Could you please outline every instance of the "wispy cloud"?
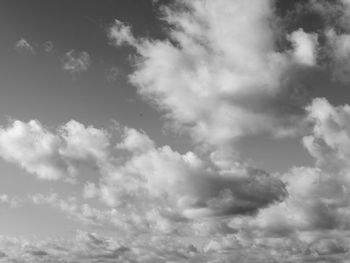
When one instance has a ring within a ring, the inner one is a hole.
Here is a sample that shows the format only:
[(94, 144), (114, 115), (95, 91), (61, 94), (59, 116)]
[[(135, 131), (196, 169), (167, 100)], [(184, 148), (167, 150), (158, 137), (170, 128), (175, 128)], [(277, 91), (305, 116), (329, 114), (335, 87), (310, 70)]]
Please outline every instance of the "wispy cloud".
[(35, 54), (36, 53), (33, 47), (32, 46), (26, 39), (22, 38), (20, 40), (16, 42), (14, 48), (19, 52), (23, 52), (31, 54)]
[(42, 45), (45, 52), (50, 53), (54, 51), (54, 45), (52, 41), (47, 41), (42, 44), (44, 45)]
[(70, 50), (63, 56), (62, 61), (63, 70), (73, 74), (78, 74), (88, 70), (91, 64), (91, 61), (90, 56), (87, 52), (83, 51), (81, 52), (77, 52), (73, 50)]
[(114, 82), (118, 80), (118, 78), (120, 78), (122, 74), (121, 69), (117, 66), (113, 66), (107, 71), (106, 76), (106, 78), (108, 82)]
[(115, 20), (113, 25), (109, 30), (108, 35), (111, 40), (112, 40), (114, 45), (118, 46), (125, 45), (123, 44), (129, 45), (136, 46), (138, 41), (133, 35), (131, 31), (131, 26), (116, 19)]
[(5, 194), (0, 194), (0, 204), (7, 205), (11, 207), (12, 208), (16, 208), (20, 206), (21, 204), (21, 200), (17, 197), (10, 197), (9, 195)]

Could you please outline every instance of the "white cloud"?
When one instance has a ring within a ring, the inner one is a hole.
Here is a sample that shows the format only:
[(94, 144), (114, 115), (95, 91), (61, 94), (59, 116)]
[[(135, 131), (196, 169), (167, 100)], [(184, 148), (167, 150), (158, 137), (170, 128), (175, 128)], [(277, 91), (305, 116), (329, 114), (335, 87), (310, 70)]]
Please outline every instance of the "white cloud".
[(109, 39), (113, 40), (113, 44), (120, 46), (124, 44), (132, 45), (133, 46), (137, 45), (137, 41), (132, 34), (130, 26), (116, 19), (113, 25), (110, 29), (108, 33)]
[(35, 54), (35, 50), (34, 49), (30, 44), (28, 41), (23, 38), (20, 39), (20, 40), (16, 42), (15, 47), (16, 50), (20, 52), (25, 52), (31, 54)]
[(128, 128), (124, 130), (123, 140), (118, 146), (129, 150), (132, 154), (121, 164), (110, 167), (105, 172), (97, 192), (96, 186), (88, 185), (85, 190), (87, 196), (98, 195), (107, 204), (113, 207), (131, 207), (132, 202), (135, 209), (146, 211), (156, 207), (162, 211), (169, 210), (189, 218), (246, 213), (253, 213), (260, 208), (283, 199), (285, 195), (284, 185), (278, 180), (261, 171), (253, 169), (244, 164), (231, 161), (230, 166), (226, 165), (225, 170), (211, 162), (202, 160), (195, 154), (191, 152), (181, 154), (173, 150), (168, 146), (156, 148), (153, 142), (144, 134)]
[(62, 126), (58, 130), (56, 134), (43, 127), (40, 122), (33, 120), (27, 123), (17, 120), (8, 127), (0, 129), (0, 156), (7, 161), (19, 164), (24, 169), (29, 173), (34, 174), (41, 179), (55, 180), (59, 179), (72, 180), (76, 173), (75, 161), (91, 161), (98, 166), (107, 159), (108, 151), (108, 135), (106, 131), (97, 129), (91, 126), (87, 127), (73, 120)]
[(124, 149), (133, 152), (144, 152), (154, 147), (154, 143), (144, 132), (140, 132), (135, 129), (129, 128), (125, 128), (124, 131), (124, 137), (122, 141), (122, 142), (117, 145), (117, 148), (122, 149)]
[(67, 157), (86, 160), (87, 159), (99, 160), (102, 161), (106, 159), (108, 154), (109, 140), (109, 135), (107, 131), (100, 129), (95, 128), (91, 126), (84, 127), (86, 126), (76, 121), (72, 120), (60, 128), (60, 134), (64, 140), (66, 144), (65, 148), (60, 150), (60, 154)]
[(91, 64), (91, 60), (90, 56), (87, 52), (83, 51), (84, 52), (77, 52), (73, 50), (71, 50), (66, 53), (62, 59), (63, 70), (67, 71), (70, 73), (74, 74), (81, 73), (88, 70)]
[[(267, 132), (280, 136), (293, 133), (299, 116), (296, 110), (299, 106), (294, 104), (280, 82), (283, 75), (297, 61), (291, 61), (287, 53), (280, 53), (274, 49), (274, 34), (268, 21), (274, 17), (270, 1), (256, 1), (252, 3), (244, 1), (200, 1), (178, 1), (173, 8), (163, 8), (163, 19), (170, 27), (168, 39), (163, 41), (159, 40), (138, 39), (133, 36), (129, 27), (118, 21), (110, 30), (110, 36), (115, 42), (116, 46), (126, 43), (135, 47), (138, 53), (135, 72), (130, 76), (131, 80), (138, 88), (139, 93), (153, 102), (180, 128), (188, 130), (196, 141), (209, 144), (219, 148), (238, 137), (247, 134)], [(295, 51), (298, 57), (305, 51), (305, 43), (311, 48), (312, 36), (302, 43), (298, 37), (298, 47)], [(308, 57), (308, 64), (314, 58)], [(281, 104), (281, 100), (287, 102)], [(292, 105), (289, 109), (286, 105)]]
[(0, 129), (0, 155), (7, 161), (17, 163), (28, 172), (36, 175), (42, 179), (58, 179), (65, 176), (65, 174), (69, 174), (69, 167), (65, 161), (60, 156), (58, 150), (61, 143), (61, 139), (47, 131), (37, 120), (33, 120), (27, 123), (19, 121), (14, 121), (10, 127)]
[[(309, 249), (320, 255), (338, 253), (345, 253), (348, 247), (344, 247), (344, 239), (348, 236), (345, 232), (350, 229), (350, 201), (350, 183), (349, 176), (350, 168), (348, 161), (350, 156), (349, 147), (350, 139), (349, 135), (350, 127), (350, 105), (336, 106), (330, 104), (326, 99), (316, 98), (307, 108), (308, 120), (312, 126), (310, 134), (305, 136), (303, 140), (304, 146), (316, 160), (316, 167), (295, 167), (280, 179), (285, 182), (288, 194), (284, 201), (260, 210), (257, 217), (244, 220), (233, 219), (229, 225), (242, 231), (246, 231), (258, 236), (266, 238), (279, 237), (286, 240), (294, 238), (295, 246), (305, 244), (312, 244)], [(333, 239), (317, 241), (325, 237)]]
[[(167, 40), (141, 39), (134, 37), (129, 26), (117, 20), (108, 33), (116, 46), (127, 44), (135, 47), (138, 53), (136, 69), (131, 78), (141, 95), (155, 103), (178, 128), (187, 130), (201, 146), (212, 146), (204, 152), (179, 153), (167, 145), (158, 147), (143, 131), (125, 127), (118, 142), (111, 141), (115, 138), (107, 131), (73, 121), (61, 126), (56, 132), (51, 132), (36, 121), (25, 123), (16, 120), (10, 127), (0, 129), (0, 155), (6, 160), (17, 163), (30, 173), (36, 174), (39, 178), (56, 179), (74, 175), (77, 168), (75, 162), (92, 163), (98, 167), (99, 177), (94, 181), (86, 183), (83, 190), (84, 204), (76, 198), (60, 198), (56, 195), (32, 195), (32, 201), (38, 205), (49, 205), (67, 214), (70, 218), (94, 227), (114, 227), (127, 245), (92, 233), (79, 232), (73, 246), (63, 245), (61, 253), (46, 244), (29, 251), (26, 246), (20, 246), (20, 255), (14, 255), (9, 248), (3, 254), (35, 261), (50, 257), (56, 260), (76, 262), (84, 260), (98, 261), (187, 262), (279, 262), (282, 258), (289, 262), (332, 260), (342, 262), (335, 254), (341, 254), (344, 260), (349, 257), (347, 245), (350, 227), (349, 159), (350, 155), (350, 105), (334, 107), (325, 99), (314, 99), (304, 112), (303, 105), (293, 104), (285, 76), (299, 66), (316, 66), (318, 43), (316, 34), (305, 33), (302, 29), (292, 32), (288, 37), (293, 46), (293, 50), (279, 51), (275, 50), (274, 33), (269, 24), (274, 16), (270, 1), (195, 0), (191, 1), (177, 1), (173, 7), (162, 9), (165, 21), (172, 27)], [(316, 161), (315, 167), (295, 167), (283, 175), (271, 175), (241, 162), (231, 143), (241, 136), (265, 132), (279, 136), (293, 133), (304, 120), (305, 114), (311, 128), (301, 141)], [(337, 35), (330, 30), (328, 41), (332, 42), (334, 61), (342, 60), (348, 53), (348, 35)], [(79, 55), (70, 51), (68, 56), (71, 61), (68, 71), (75, 72), (87, 70), (79, 61)], [(90, 204), (96, 197), (108, 207), (98, 209)], [(9, 199), (4, 195), (3, 203)]]
[(313, 132), (311, 135), (304, 137), (304, 144), (312, 156), (314, 156), (320, 165), (324, 168), (328, 166), (333, 162), (337, 162), (331, 166), (334, 168), (342, 169), (350, 156), (349, 146), (350, 148), (350, 138), (348, 134), (350, 127), (349, 119), (350, 113), (350, 106), (347, 105), (335, 107), (329, 103), (326, 99), (316, 98), (307, 109), (309, 114), (309, 119), (314, 123)]
[(290, 34), (289, 38), (292, 43), (294, 47), (293, 53), (292, 54), (297, 63), (308, 66), (312, 66), (316, 65), (317, 53), (317, 47), (318, 43), (316, 34), (310, 34), (306, 33), (301, 29), (300, 29)]
[[(302, 254), (310, 244), (316, 244), (321, 237), (332, 231), (332, 235), (343, 236), (341, 230), (349, 230), (349, 172), (350, 142), (349, 131), (350, 109), (348, 105), (335, 107), (323, 99), (315, 99), (306, 109), (307, 120), (312, 128), (303, 138), (303, 144), (316, 160), (316, 167), (296, 167), (280, 177), (287, 187), (285, 193), (280, 181), (257, 183), (249, 193), (262, 191), (260, 196), (276, 193), (265, 205), (255, 206), (255, 197), (243, 193), (248, 185), (255, 185), (254, 174), (265, 174), (238, 162), (235, 153), (229, 145), (236, 138), (246, 134), (266, 132), (288, 134), (293, 121), (300, 124), (305, 116), (280, 106), (293, 104), (288, 92), (283, 77), (299, 66), (316, 66), (319, 49), (317, 33), (305, 33), (301, 28), (287, 36), (294, 49), (278, 53), (274, 48), (274, 35), (267, 22), (272, 10), (268, 1), (260, 1), (253, 4), (239, 1), (231, 2), (222, 0), (213, 2), (205, 1), (177, 2), (182, 8), (164, 9), (164, 20), (172, 26), (168, 40), (135, 39), (129, 27), (122, 35), (112, 35), (117, 45), (128, 43), (136, 48), (139, 56), (131, 81), (138, 87), (139, 93), (152, 101), (179, 127), (188, 130), (197, 141), (215, 146), (209, 161), (192, 153), (180, 154), (167, 147), (155, 148), (133, 157), (115, 174), (102, 181), (103, 194), (111, 205), (119, 207), (124, 197), (134, 198), (133, 191), (143, 192), (144, 187), (137, 188), (140, 178), (145, 178), (147, 193), (168, 199), (175, 211), (187, 218), (201, 218), (213, 215), (240, 214), (229, 222), (228, 226), (238, 231), (241, 239), (251, 240), (251, 244), (270, 245), (278, 251), (288, 249), (288, 253)], [(338, 35), (329, 30), (327, 37), (332, 49), (332, 60), (339, 66), (334, 69), (346, 77), (347, 53), (347, 35)], [(336, 241), (310, 247), (319, 256), (339, 251), (340, 241), (336, 237)], [(118, 191), (119, 179), (124, 174), (130, 174), (130, 184), (126, 183), (124, 191)], [(242, 216), (248, 207), (256, 207), (257, 217)], [(207, 246), (212, 250), (222, 250), (221, 244), (214, 242)], [(302, 109), (303, 105), (292, 105), (297, 109)], [(115, 28), (116, 32), (120, 31), (120, 22)]]

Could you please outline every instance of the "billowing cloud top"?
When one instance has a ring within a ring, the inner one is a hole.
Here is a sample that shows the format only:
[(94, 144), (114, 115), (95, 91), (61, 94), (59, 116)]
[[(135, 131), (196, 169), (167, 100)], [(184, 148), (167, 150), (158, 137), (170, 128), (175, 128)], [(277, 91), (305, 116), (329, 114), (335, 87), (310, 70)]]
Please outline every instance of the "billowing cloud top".
[(294, 46), (292, 54), (278, 52), (275, 48), (273, 32), (269, 24), (272, 14), (271, 1), (256, 1), (252, 2), (219, 0), (215, 2), (209, 1), (179, 1), (173, 8), (163, 8), (164, 18), (171, 28), (169, 39), (165, 41), (144, 39), (137, 39), (132, 35), (130, 27), (117, 20), (109, 34), (115, 45), (129, 44), (135, 47), (139, 55), (135, 72), (130, 76), (131, 80), (138, 88), (139, 93), (150, 100), (166, 113), (167, 117), (180, 127), (188, 130), (195, 140), (217, 146), (231, 141), (240, 136), (251, 133), (270, 132), (277, 136), (293, 133), (293, 126), (298, 116), (297, 106), (284, 86), (281, 85), (285, 72), (289, 71), (294, 63), (314, 65), (317, 41), (316, 36), (307, 34), (300, 30), (293, 33), (290, 38)]

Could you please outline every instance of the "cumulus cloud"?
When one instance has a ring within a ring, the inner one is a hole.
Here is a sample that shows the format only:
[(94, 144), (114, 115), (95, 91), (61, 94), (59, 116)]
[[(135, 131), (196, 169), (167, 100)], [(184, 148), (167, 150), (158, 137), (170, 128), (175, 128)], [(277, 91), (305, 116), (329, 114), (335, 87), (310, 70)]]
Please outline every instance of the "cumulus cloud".
[(43, 179), (57, 179), (64, 176), (65, 174), (69, 174), (69, 168), (66, 162), (61, 158), (58, 150), (61, 143), (61, 140), (56, 136), (47, 131), (38, 121), (33, 120), (27, 123), (19, 121), (14, 121), (10, 127), (0, 129), (0, 151), (1, 157), (7, 161), (17, 163), (28, 172), (34, 174)]
[(109, 136), (108, 132), (102, 129), (98, 129), (92, 126), (88, 126), (86, 127), (82, 124), (76, 121), (72, 120), (67, 123), (61, 127), (59, 133), (66, 143), (66, 147), (63, 149), (61, 149), (61, 155), (72, 158), (83, 159), (103, 160), (107, 158), (108, 153), (109, 141)]
[[(192, 152), (181, 154), (173, 150), (168, 146), (158, 147), (144, 134), (132, 129), (128, 128), (124, 130), (123, 141), (116, 146), (127, 150), (131, 153), (131, 157), (126, 159), (124, 163), (107, 171), (102, 179), (97, 195), (108, 204), (114, 207), (130, 205), (126, 200), (131, 199), (142, 209), (149, 209), (150, 204), (161, 209), (170, 209), (188, 218), (196, 217), (248, 213), (255, 213), (259, 208), (283, 199), (286, 194), (283, 183), (264, 172), (252, 168), (244, 164), (231, 161), (231, 166), (225, 170), (208, 161), (203, 160)], [(96, 196), (96, 186), (86, 185), (86, 196)]]
[(256, 218), (232, 219), (230, 226), (239, 229), (244, 233), (261, 238), (265, 241), (278, 237), (285, 241), (290, 240), (289, 248), (294, 248), (298, 253), (313, 254), (320, 256), (347, 253), (348, 248), (345, 244), (348, 237), (347, 232), (349, 228), (349, 210), (350, 206), (349, 199), (349, 152), (348, 148), (350, 140), (349, 133), (350, 109), (348, 105), (338, 106), (331, 105), (326, 99), (316, 98), (307, 108), (308, 120), (312, 126), (310, 133), (303, 138), (304, 145), (316, 161), (316, 167), (296, 167), (282, 176), (281, 180), (285, 183), (288, 196), (281, 202), (260, 210)]
[[(173, 150), (168, 146), (159, 147), (143, 132), (128, 127), (124, 128), (119, 142), (115, 144), (110, 141), (112, 137), (106, 131), (89, 126), (87, 127), (75, 121), (71, 121), (59, 128), (55, 134), (51, 132), (36, 121), (26, 122), (14, 121), (9, 127), (1, 129), (0, 146), (2, 157), (9, 161), (17, 163), (29, 172), (43, 179), (57, 179), (75, 176), (75, 160), (94, 162), (99, 167), (100, 179), (95, 183), (87, 183), (83, 193), (85, 198), (98, 198), (108, 207), (104, 208), (96, 208), (86, 203), (81, 203), (76, 197), (62, 198), (55, 193), (49, 195), (35, 194), (30, 196), (31, 203), (38, 205), (47, 205), (59, 210), (70, 218), (86, 226), (103, 227), (112, 227), (122, 233), (180, 233), (184, 235), (195, 233), (206, 236), (212, 233), (236, 232), (225, 224), (204, 223), (205, 227), (197, 227), (190, 222), (207, 218), (213, 218), (217, 216), (250, 215), (257, 213), (259, 209), (283, 200), (286, 196), (285, 185), (279, 180), (262, 171), (251, 168), (245, 164), (232, 161), (232, 163), (218, 166), (209, 159), (203, 159), (192, 152), (181, 154)], [(10, 199), (4, 196), (6, 202)], [(116, 144), (115, 148), (109, 147)], [(123, 156), (117, 156), (122, 152)]]
[[(186, 130), (202, 148), (182, 153), (167, 145), (159, 146), (143, 131), (124, 126), (117, 142), (110, 132), (73, 121), (61, 126), (53, 133), (36, 121), (25, 122), (15, 121), (8, 127), (0, 129), (0, 156), (42, 179), (74, 178), (79, 168), (76, 163), (93, 163), (98, 169), (99, 176), (84, 184), (82, 204), (77, 197), (61, 198), (56, 194), (46, 195), (36, 194), (31, 196), (32, 202), (38, 205), (49, 205), (67, 214), (69, 218), (94, 227), (114, 227), (123, 238), (123, 242), (91, 233), (79, 232), (74, 244), (61, 243), (60, 249), (49, 243), (16, 247), (16, 253), (11, 249), (15, 244), (5, 246), (3, 258), (22, 259), (35, 262), (54, 260), (73, 262), (107, 262), (112, 261), (129, 262), (282, 262), (302, 262), (339, 261), (349, 259), (348, 249), (350, 221), (349, 207), (350, 105), (333, 106), (326, 99), (316, 98), (306, 107), (303, 103), (296, 103), (292, 97), (293, 77), (301, 71), (317, 66), (321, 41), (318, 34), (300, 29), (294, 30), (285, 35), (292, 47), (277, 50), (274, 31), (270, 21), (274, 19), (272, 1), (258, 0), (252, 2), (223, 0), (179, 1), (162, 9), (163, 19), (171, 29), (166, 39), (158, 40), (135, 37), (130, 26), (117, 20), (108, 32), (115, 46), (132, 45), (137, 53), (135, 70), (130, 77), (131, 82), (137, 86), (139, 94), (158, 107), (177, 128)], [(278, 136), (290, 135), (307, 130), (302, 139), (303, 145), (315, 159), (315, 167), (295, 167), (283, 174), (269, 174), (241, 161), (232, 144), (241, 136), (266, 133)], [(329, 29), (326, 34), (335, 74), (347, 75), (348, 34)], [(69, 50), (66, 70), (75, 73), (87, 70), (90, 64), (88, 56)], [(314, 9), (324, 13), (325, 1), (318, 5), (311, 0)], [(90, 204), (93, 198), (100, 200), (105, 206), (97, 208)], [(8, 196), (0, 197), (0, 202), (8, 202)]]
[(117, 46), (122, 46), (120, 45), (126, 44), (134, 46), (137, 45), (137, 41), (135, 37), (133, 35), (131, 31), (131, 27), (128, 25), (116, 19), (115, 20), (113, 26), (114, 27), (111, 27), (108, 33), (109, 38), (113, 40), (113, 44)]
[[(187, 130), (198, 143), (214, 146), (207, 159), (192, 152), (180, 155), (167, 147), (154, 147), (143, 153), (136, 154), (124, 165), (119, 173), (104, 180), (97, 196), (114, 206), (120, 206), (118, 194), (135, 198), (131, 193), (139, 178), (146, 178), (146, 188), (140, 187), (137, 191), (145, 191), (153, 197), (159, 196), (171, 203), (176, 212), (188, 219), (195, 219), (213, 216), (238, 215), (225, 224), (229, 229), (238, 230), (237, 238), (248, 240), (254, 239), (262, 245), (265, 241), (278, 250), (289, 246), (289, 252), (307, 255), (307, 247), (322, 239), (322, 234), (332, 231), (335, 237), (333, 241), (311, 246), (310, 249), (320, 256), (333, 254), (332, 249), (341, 247), (339, 230), (348, 230), (349, 212), (348, 191), (349, 187), (348, 170), (349, 147), (348, 124), (349, 106), (334, 107), (324, 99), (315, 99), (308, 105), (294, 102), (289, 89), (293, 84), (293, 76), (299, 74), (297, 69), (317, 66), (320, 49), (325, 48), (323, 40), (331, 47), (330, 61), (336, 65), (333, 72), (346, 76), (347, 34), (335, 33), (332, 29), (327, 32), (320, 45), (318, 41), (319, 35), (300, 28), (285, 35), (292, 49), (276, 51), (274, 32), (269, 23), (274, 18), (270, 1), (258, 1), (253, 5), (240, 1), (230, 2), (222, 0), (214, 2), (204, 1), (178, 1), (173, 6), (163, 8), (163, 19), (171, 28), (166, 41), (133, 37), (130, 27), (118, 22), (111, 30), (110, 37), (115, 41), (115, 45), (128, 44), (134, 47), (138, 54), (135, 70), (130, 79), (138, 88), (139, 93), (157, 106), (178, 128)], [(311, 128), (301, 141), (316, 161), (315, 167), (295, 167), (283, 175), (271, 176), (237, 161), (237, 156), (230, 145), (238, 137), (250, 134), (267, 132), (278, 136), (292, 133), (292, 124), (303, 125), (305, 120)], [(118, 180), (122, 173), (132, 173), (131, 182), (126, 192), (109, 189), (110, 185), (119, 185)], [(311, 1), (309, 5), (320, 13), (325, 13), (326, 2), (318, 3)], [(257, 198), (250, 194), (260, 192), (260, 196), (270, 197), (266, 202), (256, 203)], [(208, 244), (208, 250), (223, 250), (219, 243), (213, 242)], [(162, 165), (172, 159), (173, 166), (168, 173)], [(166, 194), (158, 190), (158, 184), (162, 186)], [(167, 172), (166, 182), (161, 176)], [(97, 188), (90, 188), (95, 196)], [(254, 178), (265, 178), (260, 183)], [(331, 9), (332, 14), (340, 10)]]
[(75, 160), (94, 160), (97, 164), (106, 158), (106, 149), (108, 145), (107, 133), (102, 130), (95, 129), (91, 126), (87, 127), (73, 120), (62, 126), (56, 134), (45, 128), (41, 123), (36, 120), (32, 120), (27, 123), (15, 119), (9, 127), (2, 127), (0, 130), (0, 156), (6, 161), (19, 164), (25, 170), (41, 179), (55, 180), (60, 179), (72, 179), (76, 172), (73, 164)]
[[(316, 99), (307, 107), (308, 119), (312, 128), (303, 141), (305, 146), (316, 159), (316, 167), (297, 167), (282, 176), (281, 180), (260, 170), (254, 169), (243, 163), (231, 162), (214, 162), (215, 158), (203, 158), (192, 152), (181, 154), (167, 146), (159, 147), (143, 132), (128, 127), (124, 128), (119, 142), (115, 144), (110, 142), (110, 138), (105, 131), (72, 121), (62, 126), (54, 136), (63, 141), (55, 151), (59, 152), (61, 158), (99, 160), (101, 177), (97, 183), (87, 183), (84, 192), (86, 198), (98, 198), (111, 208), (98, 209), (86, 203), (82, 203), (76, 198), (61, 198), (56, 194), (46, 195), (36, 194), (31, 196), (32, 202), (38, 205), (48, 205), (60, 210), (70, 218), (88, 226), (111, 227), (118, 229), (118, 233), (152, 233), (148, 238), (159, 232), (160, 238), (165, 238), (164, 234), (171, 233), (171, 242), (176, 242), (194, 235), (201, 237), (201, 242), (195, 244), (187, 243), (179, 247), (175, 245), (169, 251), (154, 250), (151, 255), (144, 255), (145, 244), (136, 243), (128, 244), (124, 254), (133, 257), (144, 256), (151, 261), (161, 257), (177, 259), (180, 254), (188, 260), (211, 260), (216, 257), (221, 262), (225, 262), (225, 256), (239, 260), (253, 251), (257, 257), (249, 258), (253, 262), (259, 259), (269, 262), (281, 256), (307, 260), (329, 258), (337, 258), (339, 254), (347, 256), (346, 236), (341, 233), (349, 229), (349, 181), (348, 176), (349, 166), (347, 162), (350, 153), (347, 146), (350, 141), (348, 134), (350, 115), (349, 105), (334, 107), (326, 99)], [(54, 250), (39, 248), (22, 251), (18, 257), (51, 258)], [(40, 132), (39, 138), (45, 139), (49, 132), (40, 125), (20, 123), (25, 127), (36, 127)], [(115, 154), (119, 155), (121, 150), (129, 153), (120, 158), (112, 158), (107, 148), (111, 145), (116, 145)], [(99, 251), (94, 254), (91, 250), (98, 249), (100, 242), (90, 244), (89, 256), (114, 255)], [(12, 132), (18, 136), (10, 137), (11, 145), (22, 137), (20, 132)], [(69, 250), (63, 257), (75, 257), (76, 250)], [(274, 257), (267, 255), (265, 251), (275, 251)], [(8, 133), (13, 127), (1, 131)], [(10, 251), (4, 250), (6, 255), (12, 255)], [(3, 196), (4, 201), (11, 199), (7, 196)], [(156, 244), (148, 239), (147, 244)], [(78, 144), (83, 146), (77, 151)], [(36, 144), (41, 145), (37, 137)], [(86, 253), (79, 250), (78, 254)], [(80, 244), (80, 248), (86, 245)]]
[(284, 184), (279, 180), (262, 171), (253, 168), (244, 163), (226, 160), (225, 165), (216, 163), (208, 159), (201, 158), (193, 152), (182, 154), (166, 146), (158, 147), (144, 132), (125, 127), (118, 143), (113, 143), (111, 134), (104, 130), (90, 126), (86, 126), (73, 120), (59, 127), (56, 132), (51, 132), (37, 121), (23, 122), (16, 120), (9, 127), (0, 129), (0, 156), (7, 161), (19, 164), (25, 170), (41, 179), (58, 180), (75, 180), (79, 170), (78, 164), (84, 163), (88, 165), (94, 164), (98, 169), (100, 176), (98, 184), (88, 183), (85, 187), (84, 194), (86, 198), (98, 197), (111, 207), (118, 207), (122, 209), (134, 209), (135, 213), (142, 210), (146, 212), (156, 208), (160, 209), (160, 213), (169, 213), (188, 218), (205, 217), (218, 215), (247, 214), (253, 214), (260, 208), (282, 200), (286, 194)]
[[(329, 164), (331, 169), (333, 168), (341, 169), (347, 166), (346, 161), (348, 158), (350, 153), (348, 149), (350, 142), (348, 131), (350, 128), (349, 124), (350, 106), (346, 104), (346, 105), (336, 107), (332, 105), (324, 98), (316, 98), (307, 109), (309, 113), (309, 120), (314, 123), (313, 132), (310, 136), (305, 136), (303, 141), (305, 146), (313, 157), (315, 157), (319, 165), (322, 165), (325, 170)], [(330, 165), (336, 161), (336, 165)]]
[(35, 54), (35, 51), (31, 44), (26, 40), (23, 38), (20, 39), (20, 40), (16, 42), (15, 47), (15, 48), (18, 52), (22, 52), (30, 54)]
[(288, 71), (291, 65), (297, 63), (314, 65), (316, 55), (314, 49), (316, 42), (315, 37), (301, 32), (292, 34), (291, 40), (295, 47), (293, 55), (295, 61), (291, 61), (287, 53), (275, 51), (274, 34), (269, 22), (273, 17), (271, 1), (257, 1), (249, 4), (244, 1), (178, 1), (171, 7), (163, 7), (163, 19), (171, 29), (166, 40), (156, 40), (137, 38), (133, 36), (129, 27), (118, 21), (111, 27), (109, 37), (119, 46), (124, 43), (134, 46), (138, 54), (136, 69), (130, 77), (133, 84), (137, 86), (140, 94), (159, 107), (176, 126), (190, 132), (194, 140), (217, 147), (225, 144), (242, 135), (268, 132), (279, 136), (293, 133), (292, 125), (299, 116), (298, 111), (299, 105), (294, 105), (281, 81), (284, 73)]
[(313, 66), (316, 64), (317, 52), (317, 35), (315, 34), (310, 34), (306, 33), (301, 29), (298, 30), (293, 32), (289, 37), (289, 38), (292, 43), (294, 47), (293, 54), (292, 52), (293, 57), (296, 61), (298, 63), (308, 66)]
[(70, 50), (63, 56), (62, 61), (63, 70), (64, 70), (70, 73), (75, 74), (81, 73), (88, 70), (91, 64), (91, 60), (90, 56), (87, 52), (83, 51), (81, 52), (77, 52), (73, 50)]
[(117, 148), (122, 149), (124, 149), (133, 152), (148, 151), (149, 149), (154, 148), (154, 143), (144, 132), (140, 132), (134, 129), (130, 128), (125, 128), (124, 130), (124, 134), (122, 142), (120, 142), (117, 146)]

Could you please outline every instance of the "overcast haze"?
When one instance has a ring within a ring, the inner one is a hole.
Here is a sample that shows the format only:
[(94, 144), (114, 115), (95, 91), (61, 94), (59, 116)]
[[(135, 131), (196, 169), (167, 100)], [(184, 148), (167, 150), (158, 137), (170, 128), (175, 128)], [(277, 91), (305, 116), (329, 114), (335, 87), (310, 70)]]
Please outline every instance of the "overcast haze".
[(350, 262), (350, 165), (350, 1), (346, 0), (117, 0), (59, 0), (5, 0), (0, 3), (0, 262), (260, 262)]

